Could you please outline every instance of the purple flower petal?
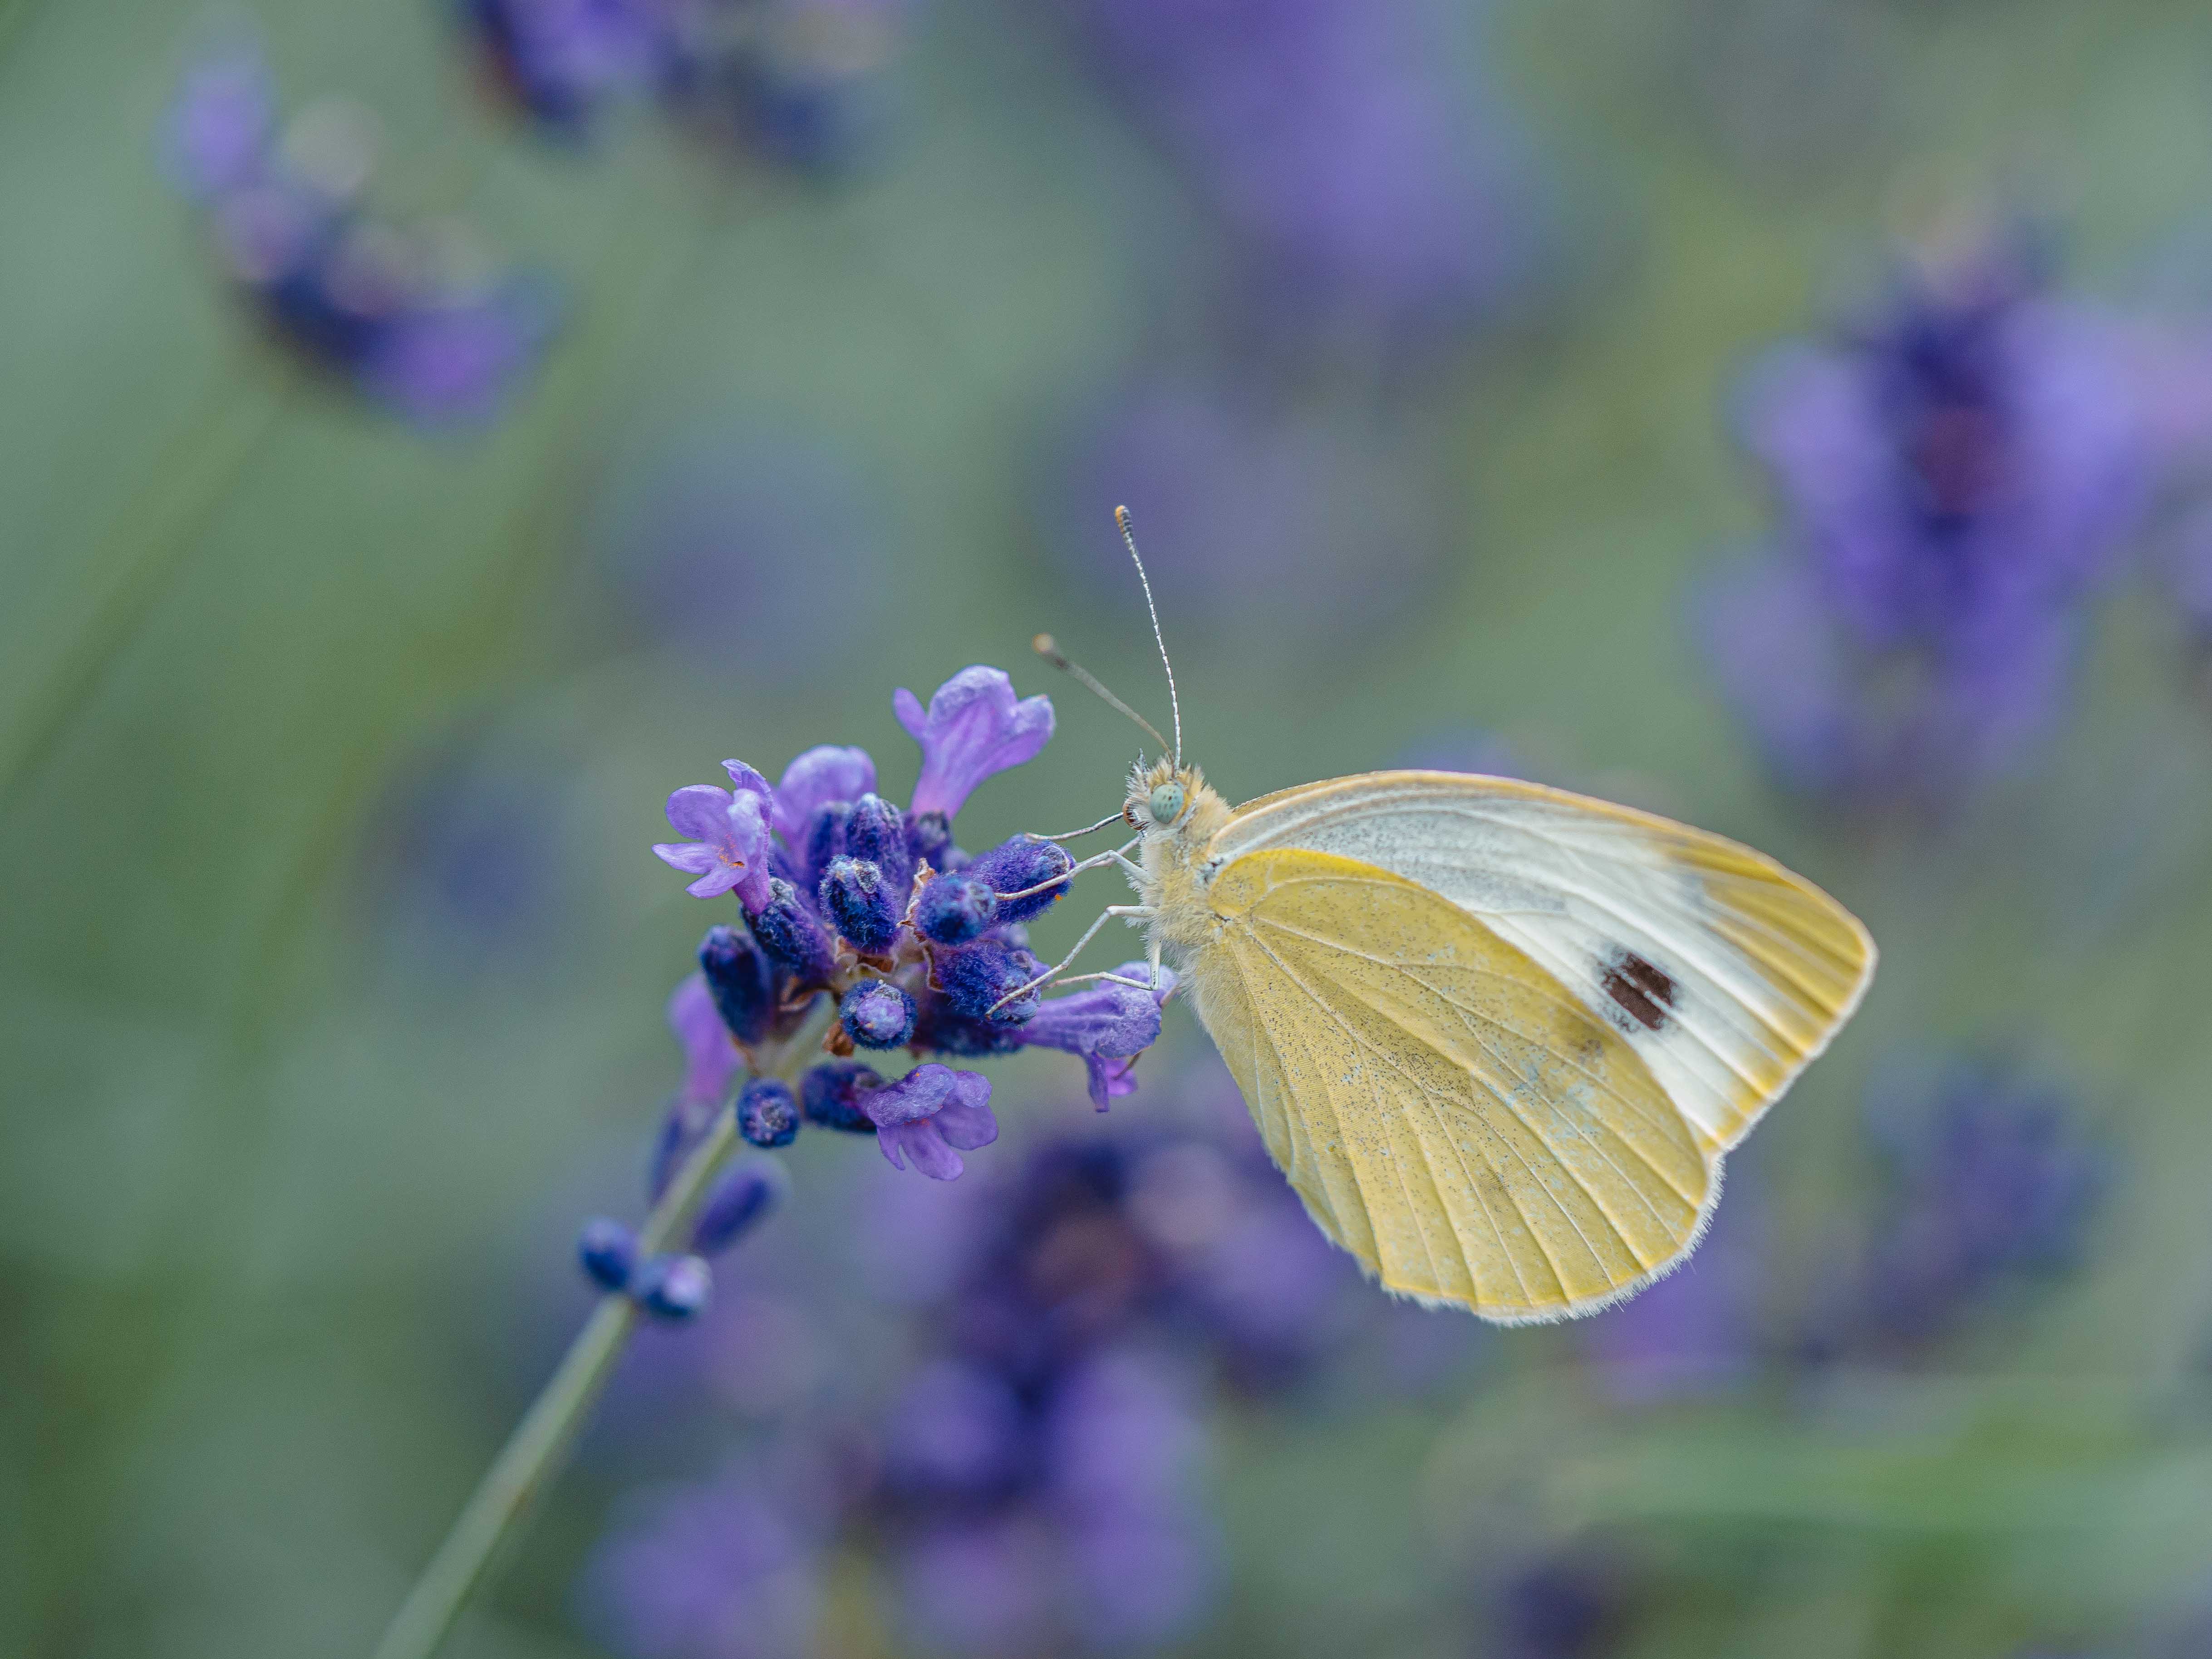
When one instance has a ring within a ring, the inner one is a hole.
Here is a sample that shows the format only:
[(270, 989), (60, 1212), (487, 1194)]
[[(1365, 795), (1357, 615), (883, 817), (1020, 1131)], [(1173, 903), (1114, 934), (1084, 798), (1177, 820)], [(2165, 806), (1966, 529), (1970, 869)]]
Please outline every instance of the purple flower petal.
[[(1172, 973), (1163, 968), (1161, 986), (1152, 991), (1112, 981), (1043, 1002), (1022, 1029), (1024, 1045), (1042, 1045), (1085, 1056), (1128, 1057), (1142, 1052), (1158, 1040), (1161, 1028), (1161, 1004), (1175, 983)], [(1122, 978), (1145, 979), (1148, 972), (1146, 963), (1124, 963), (1113, 971)]]
[(916, 1066), (902, 1078), (868, 1095), (865, 1110), (879, 1129), (907, 1124), (933, 1115), (955, 1097), (955, 1079), (961, 1074), (943, 1065), (930, 1063)]
[(686, 889), (695, 896), (709, 897), (736, 889), (749, 909), (757, 909), (768, 897), (769, 840), (762, 797), (747, 790), (733, 794), (714, 786), (703, 785), (680, 788), (670, 795), (665, 811), (672, 826), (691, 838), (684, 842), (654, 845), (653, 852), (672, 867), (700, 877)]
[(878, 1130), (879, 1146), (894, 1169), (904, 1169), (909, 1160), (916, 1171), (933, 1179), (942, 1181), (956, 1180), (964, 1169), (964, 1163), (950, 1146), (933, 1120), (924, 1120)]
[(926, 713), (912, 693), (902, 687), (894, 694), (894, 710), (902, 725), (923, 749), (922, 767), (911, 805), (916, 815), (934, 811), (953, 817), (975, 787), (990, 775), (1033, 758), (1053, 734), (1054, 715), (1049, 699), (1041, 695), (1017, 701), (1010, 678), (1000, 670), (980, 665), (964, 669), (937, 690)]
[(744, 762), (727, 758), (723, 763), (736, 792), (749, 792), (760, 796), (772, 819), (775, 793), (762, 774)]
[(995, 1141), (998, 1127), (988, 1105), (991, 1085), (984, 1076), (932, 1063), (915, 1067), (903, 1078), (867, 1095), (864, 1109), (878, 1127), (879, 1146), (892, 1167), (904, 1169), (909, 1160), (917, 1171), (933, 1179), (950, 1181), (960, 1176), (965, 1165), (955, 1149), (975, 1150)]
[(258, 52), (249, 46), (242, 46), (196, 64), (186, 71), (169, 113), (165, 147), (167, 161), (182, 187), (195, 197), (209, 198), (249, 183), (258, 174), (275, 127), (274, 98), (268, 71)]
[(956, 1102), (943, 1108), (931, 1121), (936, 1125), (947, 1145), (963, 1151), (978, 1150), (994, 1142), (999, 1132), (994, 1115), (985, 1103), (971, 1105)]
[(484, 424), (499, 413), (509, 394), (533, 368), (556, 322), (556, 307), (539, 283), (523, 281), (489, 296), (448, 301), (439, 300), (407, 307), (379, 335), (358, 370), (362, 388), (420, 427), (435, 428)]
[(1108, 1111), (1110, 1101), (1135, 1091), (1133, 1057), (1108, 1057), (1097, 1054), (1085, 1055), (1087, 1093), (1097, 1111)]
[(720, 1102), (740, 1060), (726, 1026), (716, 1009), (702, 974), (694, 973), (678, 984), (667, 1004), (667, 1021), (687, 1056), (684, 1097), (692, 1103)]
[[(1087, 1093), (1098, 1111), (1107, 1110), (1110, 1100), (1134, 1092), (1133, 1058), (1158, 1040), (1161, 1028), (1161, 1006), (1177, 982), (1172, 971), (1163, 968), (1152, 990), (1110, 981), (1043, 1003), (1019, 1030), (1023, 1045), (1039, 1044), (1079, 1055), (1085, 1060)], [(1149, 980), (1149, 964), (1139, 962), (1120, 964), (1113, 972), (1121, 979)]]
[(796, 840), (817, 807), (830, 801), (853, 801), (876, 789), (876, 772), (872, 758), (860, 748), (819, 745), (801, 754), (790, 763), (773, 793), (774, 826), (787, 844), (796, 848)]

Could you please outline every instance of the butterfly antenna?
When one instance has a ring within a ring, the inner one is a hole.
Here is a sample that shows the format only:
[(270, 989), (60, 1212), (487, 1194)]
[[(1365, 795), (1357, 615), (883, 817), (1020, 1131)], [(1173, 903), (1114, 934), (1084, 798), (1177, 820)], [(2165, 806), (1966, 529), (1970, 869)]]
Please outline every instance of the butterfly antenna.
[(1139, 576), (1168, 682), (1175, 738), (1174, 749), (1175, 764), (1180, 769), (1181, 747), (1179, 703), (1170, 662), (1168, 657), (1154, 600), (1134, 538), (1131, 514), (1127, 506), (1117, 506), (1113, 514)]
[(1147, 720), (1106, 688), (1097, 678), (1060, 653), (1052, 635), (1040, 633), (1032, 640), (1033, 650), (1054, 666), (1070, 674), (1116, 710), (1127, 716), (1148, 733), (1164, 752), (1169, 747), (1168, 742)]

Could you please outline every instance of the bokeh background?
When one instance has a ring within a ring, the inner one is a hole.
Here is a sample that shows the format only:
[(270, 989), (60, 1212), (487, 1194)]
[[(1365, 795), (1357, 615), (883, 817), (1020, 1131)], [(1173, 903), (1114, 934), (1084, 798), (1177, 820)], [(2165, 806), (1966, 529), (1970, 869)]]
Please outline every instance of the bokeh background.
[[(661, 1012), (712, 914), (649, 855), (668, 790), (828, 741), (869, 747), (896, 798), (913, 775), (889, 696), (988, 661), (1059, 706), (1054, 742), (969, 809), (969, 846), (1111, 811), (1137, 735), (1027, 653), (1041, 628), (1158, 719), (1165, 702), (1108, 509), (1135, 508), (1177, 656), (1189, 750), (1232, 798), (1393, 763), (1516, 772), (1672, 813), (1771, 849), (1856, 908), (1885, 951), (1865, 1011), (1732, 1164), (1721, 1224), (1691, 1268), (1633, 1304), (1576, 1327), (1501, 1332), (1389, 1304), (1313, 1246), (1184, 1009), (1105, 1119), (1060, 1055), (994, 1067), (1003, 1136), (950, 1186), (892, 1173), (864, 1141), (802, 1136), (788, 1205), (726, 1259), (705, 1320), (641, 1337), (579, 1459), (453, 1653), (676, 1659), (981, 1654), (2194, 1656), (2212, 1653), (2212, 18), (2160, 1), (1071, 0), (348, 6), (281, 0), (213, 15), (137, 0), (0, 0), (0, 1651), (42, 1656), (362, 1654), (590, 1304), (572, 1253), (585, 1214), (639, 1215), (645, 1152), (682, 1063)], [(1007, 1285), (1084, 1330), (1087, 1365), (1026, 1428), (969, 1316)]]

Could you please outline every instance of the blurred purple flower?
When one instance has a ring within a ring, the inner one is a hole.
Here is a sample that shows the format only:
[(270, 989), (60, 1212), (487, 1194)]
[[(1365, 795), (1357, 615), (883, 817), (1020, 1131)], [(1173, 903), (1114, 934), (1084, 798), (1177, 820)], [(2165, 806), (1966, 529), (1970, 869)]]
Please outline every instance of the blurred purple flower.
[(883, 1462), (885, 1477), (895, 1490), (983, 1495), (999, 1490), (1020, 1475), (1024, 1460), (1023, 1405), (1004, 1379), (988, 1369), (947, 1358), (926, 1364), (908, 1382), (894, 1402), (884, 1423)]
[(485, 295), (430, 300), (393, 317), (362, 356), (358, 374), (364, 390), (419, 427), (428, 428), (481, 424), (496, 416), (512, 389), (533, 363), (551, 330), (556, 307), (543, 283), (514, 282)]
[(170, 109), (165, 131), (164, 156), (172, 175), (189, 196), (209, 199), (253, 181), (270, 143), (276, 119), (273, 85), (259, 51), (248, 42), (201, 59), (187, 68)]
[(2088, 308), (2046, 298), (2033, 252), (2015, 241), (1946, 270), (1906, 272), (1884, 316), (1835, 346), (1791, 343), (1770, 353), (1750, 378), (1738, 410), (1744, 445), (1765, 467), (1783, 508), (1788, 562), (1713, 580), (1699, 599), (1699, 630), (1723, 692), (1760, 739), (1784, 780), (1802, 790), (1940, 801), (2013, 764), (2058, 716), (2078, 639), (2081, 602), (2106, 575), (2146, 510), (2155, 458), (2119, 324)]
[(1055, 1572), (1050, 1539), (1033, 1517), (1019, 1512), (970, 1518), (954, 1511), (925, 1523), (896, 1553), (896, 1571), (905, 1618), (922, 1643), (951, 1651), (976, 1656), (1018, 1656), (1048, 1650), (1055, 1628)]
[(1593, 1659), (1612, 1649), (1626, 1622), (1628, 1588), (1620, 1563), (1594, 1549), (1570, 1547), (1526, 1563), (1497, 1585), (1493, 1602), (1496, 1642), (1489, 1650), (1502, 1659)]
[(650, 94), (692, 131), (730, 149), (817, 173), (833, 172), (859, 161), (881, 124), (877, 82), (897, 49), (907, 6), (902, 0), (466, 0), (464, 17), (475, 45), (515, 103), (549, 129), (571, 135), (583, 131), (613, 102)]
[(1063, 6), (1109, 85), (1127, 96), (1237, 238), (1260, 308), (1294, 325), (1374, 331), (1453, 326), (1492, 309), (1528, 271), (1533, 200), (1522, 145), (1503, 117), (1496, 94), (1455, 56), (1437, 26), (1447, 14), (1349, 0), (1063, 0)]
[(232, 278), (282, 339), (313, 362), (342, 375), (362, 393), (426, 430), (486, 423), (535, 365), (554, 327), (556, 309), (546, 283), (534, 277), (500, 273), (459, 225), (434, 223), (402, 228), (369, 216), (359, 202), (374, 166), (374, 121), (362, 110), (326, 99), (295, 117), (278, 142), (271, 117), (272, 96), (256, 54), (238, 48), (186, 70), (167, 124), (170, 167), (181, 188), (202, 204)]
[(933, 811), (955, 817), (974, 789), (988, 776), (1034, 758), (1053, 734), (1054, 713), (1048, 699), (1040, 695), (1017, 701), (1011, 680), (1001, 670), (975, 665), (957, 674), (934, 692), (926, 712), (915, 695), (902, 687), (894, 693), (894, 710), (902, 726), (922, 749), (922, 764), (911, 808), (918, 815)]
[(894, 1168), (904, 1169), (908, 1159), (918, 1172), (943, 1182), (957, 1178), (965, 1167), (957, 1152), (977, 1150), (995, 1141), (999, 1129), (988, 1106), (990, 1083), (981, 1073), (955, 1070), (933, 1062), (915, 1066), (903, 1078), (866, 1096), (865, 1110), (877, 1127), (880, 1148)]
[(1053, 1507), (1067, 1531), (1067, 1565), (1075, 1624), (1089, 1646), (1107, 1650), (1153, 1647), (1189, 1629), (1205, 1611), (1214, 1587), (1216, 1544), (1193, 1491), (1206, 1444), (1192, 1402), (1171, 1370), (1154, 1356), (1126, 1349), (1091, 1357), (1060, 1382), (1042, 1431)]
[(737, 890), (753, 909), (767, 900), (769, 836), (763, 797), (749, 789), (729, 792), (714, 786), (697, 785), (681, 787), (669, 795), (665, 810), (671, 826), (691, 839), (679, 843), (655, 844), (653, 852), (672, 867), (699, 878), (685, 890), (695, 896), (705, 898)]
[(554, 126), (577, 130), (586, 125), (608, 100), (646, 88), (674, 42), (669, 27), (676, 9), (644, 0), (465, 0), (464, 16), (495, 73), (519, 105), (531, 115)]
[(1589, 1322), (1584, 1344), (1615, 1398), (1637, 1404), (1725, 1389), (1749, 1376), (1760, 1358), (1759, 1301), (1765, 1242), (1750, 1195), (1739, 1191), (1741, 1178), (1731, 1180), (1729, 1201), (1717, 1209), (1714, 1224), (1690, 1258), (1668, 1277)]
[(793, 1519), (791, 1505), (777, 1504), (735, 1477), (671, 1492), (623, 1524), (602, 1545), (586, 1571), (581, 1592), (587, 1613), (614, 1648), (636, 1659), (804, 1659), (813, 1652), (821, 1596), (815, 1538)]
[(667, 1022), (686, 1054), (686, 1069), (682, 1097), (685, 1101), (720, 1105), (741, 1060), (729, 1029), (718, 1011), (702, 974), (693, 974), (679, 983), (668, 1001)]
[(2075, 1265), (2107, 1176), (2106, 1158), (2087, 1136), (2069, 1097), (2051, 1085), (1986, 1067), (1959, 1063), (1938, 1079), (1925, 1099), (1893, 1083), (1878, 1082), (1871, 1101), (1895, 1176), (1892, 1202), (1873, 1232), (1859, 1278), (1849, 1294), (1815, 1311), (1808, 1341), (1814, 1357), (1860, 1350), (1917, 1347), (1945, 1335), (1977, 1303), (2022, 1279), (2056, 1275)]
[(866, 159), (881, 137), (888, 111), (883, 82), (900, 46), (911, 6), (907, 0), (769, 0), (743, 9), (741, 24), (689, 31), (662, 88), (678, 116), (729, 147), (820, 176), (848, 171)]

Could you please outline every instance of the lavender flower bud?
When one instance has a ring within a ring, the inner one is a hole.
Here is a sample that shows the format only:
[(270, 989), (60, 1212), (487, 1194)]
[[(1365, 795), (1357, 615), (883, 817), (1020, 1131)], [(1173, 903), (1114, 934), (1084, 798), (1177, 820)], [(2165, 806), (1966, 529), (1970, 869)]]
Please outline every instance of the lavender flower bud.
[(855, 802), (846, 830), (846, 851), (849, 856), (875, 863), (895, 906), (902, 911), (911, 889), (915, 867), (907, 842), (903, 817), (900, 810), (871, 792)]
[(777, 1079), (757, 1079), (745, 1085), (737, 1101), (738, 1126), (742, 1138), (753, 1146), (771, 1149), (788, 1146), (795, 1138), (799, 1127), (798, 1103), (789, 1085)]
[(854, 986), (845, 994), (839, 1012), (844, 1030), (857, 1046), (875, 1049), (890, 1049), (907, 1042), (912, 1036), (916, 1020), (916, 1004), (904, 989), (883, 980), (868, 980)]
[(907, 821), (907, 842), (910, 855), (917, 861), (927, 861), (940, 873), (956, 867), (963, 860), (953, 842), (950, 820), (940, 811), (909, 815)]
[(1023, 892), (1067, 872), (1075, 860), (1057, 843), (1021, 834), (972, 859), (963, 872), (987, 882), (1000, 896), (998, 916), (1001, 921), (1022, 921), (1039, 915), (1069, 890), (1065, 881), (1018, 899), (1009, 900), (1006, 896)]
[(810, 817), (800, 836), (800, 852), (810, 890), (819, 883), (832, 860), (846, 852), (846, 828), (852, 809), (849, 802), (836, 800), (823, 804)]
[(1033, 989), (991, 1012), (1000, 1000), (1042, 974), (1044, 966), (1031, 952), (986, 939), (939, 957), (938, 971), (946, 1000), (957, 1013), (969, 1019), (1000, 1024), (1018, 1024), (1027, 1020), (1039, 1006), (1039, 993)]
[(998, 916), (998, 896), (989, 884), (967, 873), (937, 876), (923, 887), (915, 902), (915, 926), (923, 936), (936, 944), (950, 946), (969, 944), (992, 926)]
[(770, 896), (767, 903), (750, 918), (753, 935), (763, 951), (791, 969), (803, 982), (826, 979), (834, 969), (835, 956), (830, 939), (792, 884), (776, 878), (769, 882)]
[(766, 1035), (775, 1006), (772, 967), (750, 937), (726, 925), (709, 928), (699, 948), (700, 963), (714, 1005), (732, 1036), (744, 1043), (757, 1042)]
[(723, 1175), (700, 1210), (693, 1231), (693, 1251), (700, 1257), (711, 1256), (726, 1249), (765, 1218), (784, 1197), (787, 1183), (781, 1165), (773, 1159), (751, 1158)]
[(861, 951), (878, 952), (889, 950), (896, 939), (904, 907), (896, 898), (879, 866), (868, 860), (844, 855), (832, 860), (822, 880), (819, 896), (823, 913), (839, 933)]
[(587, 1276), (605, 1291), (622, 1291), (628, 1286), (637, 1267), (637, 1240), (630, 1230), (619, 1222), (605, 1217), (590, 1220), (581, 1231), (577, 1246), (580, 1262)]
[(630, 1294), (641, 1309), (651, 1316), (672, 1322), (688, 1322), (703, 1310), (711, 1297), (712, 1273), (707, 1262), (696, 1255), (657, 1256), (641, 1267), (632, 1282)]
[(811, 1067), (802, 1079), (800, 1092), (805, 1118), (817, 1126), (842, 1132), (874, 1134), (877, 1127), (864, 1109), (865, 1096), (883, 1086), (883, 1079), (874, 1069), (855, 1060), (836, 1060)]

